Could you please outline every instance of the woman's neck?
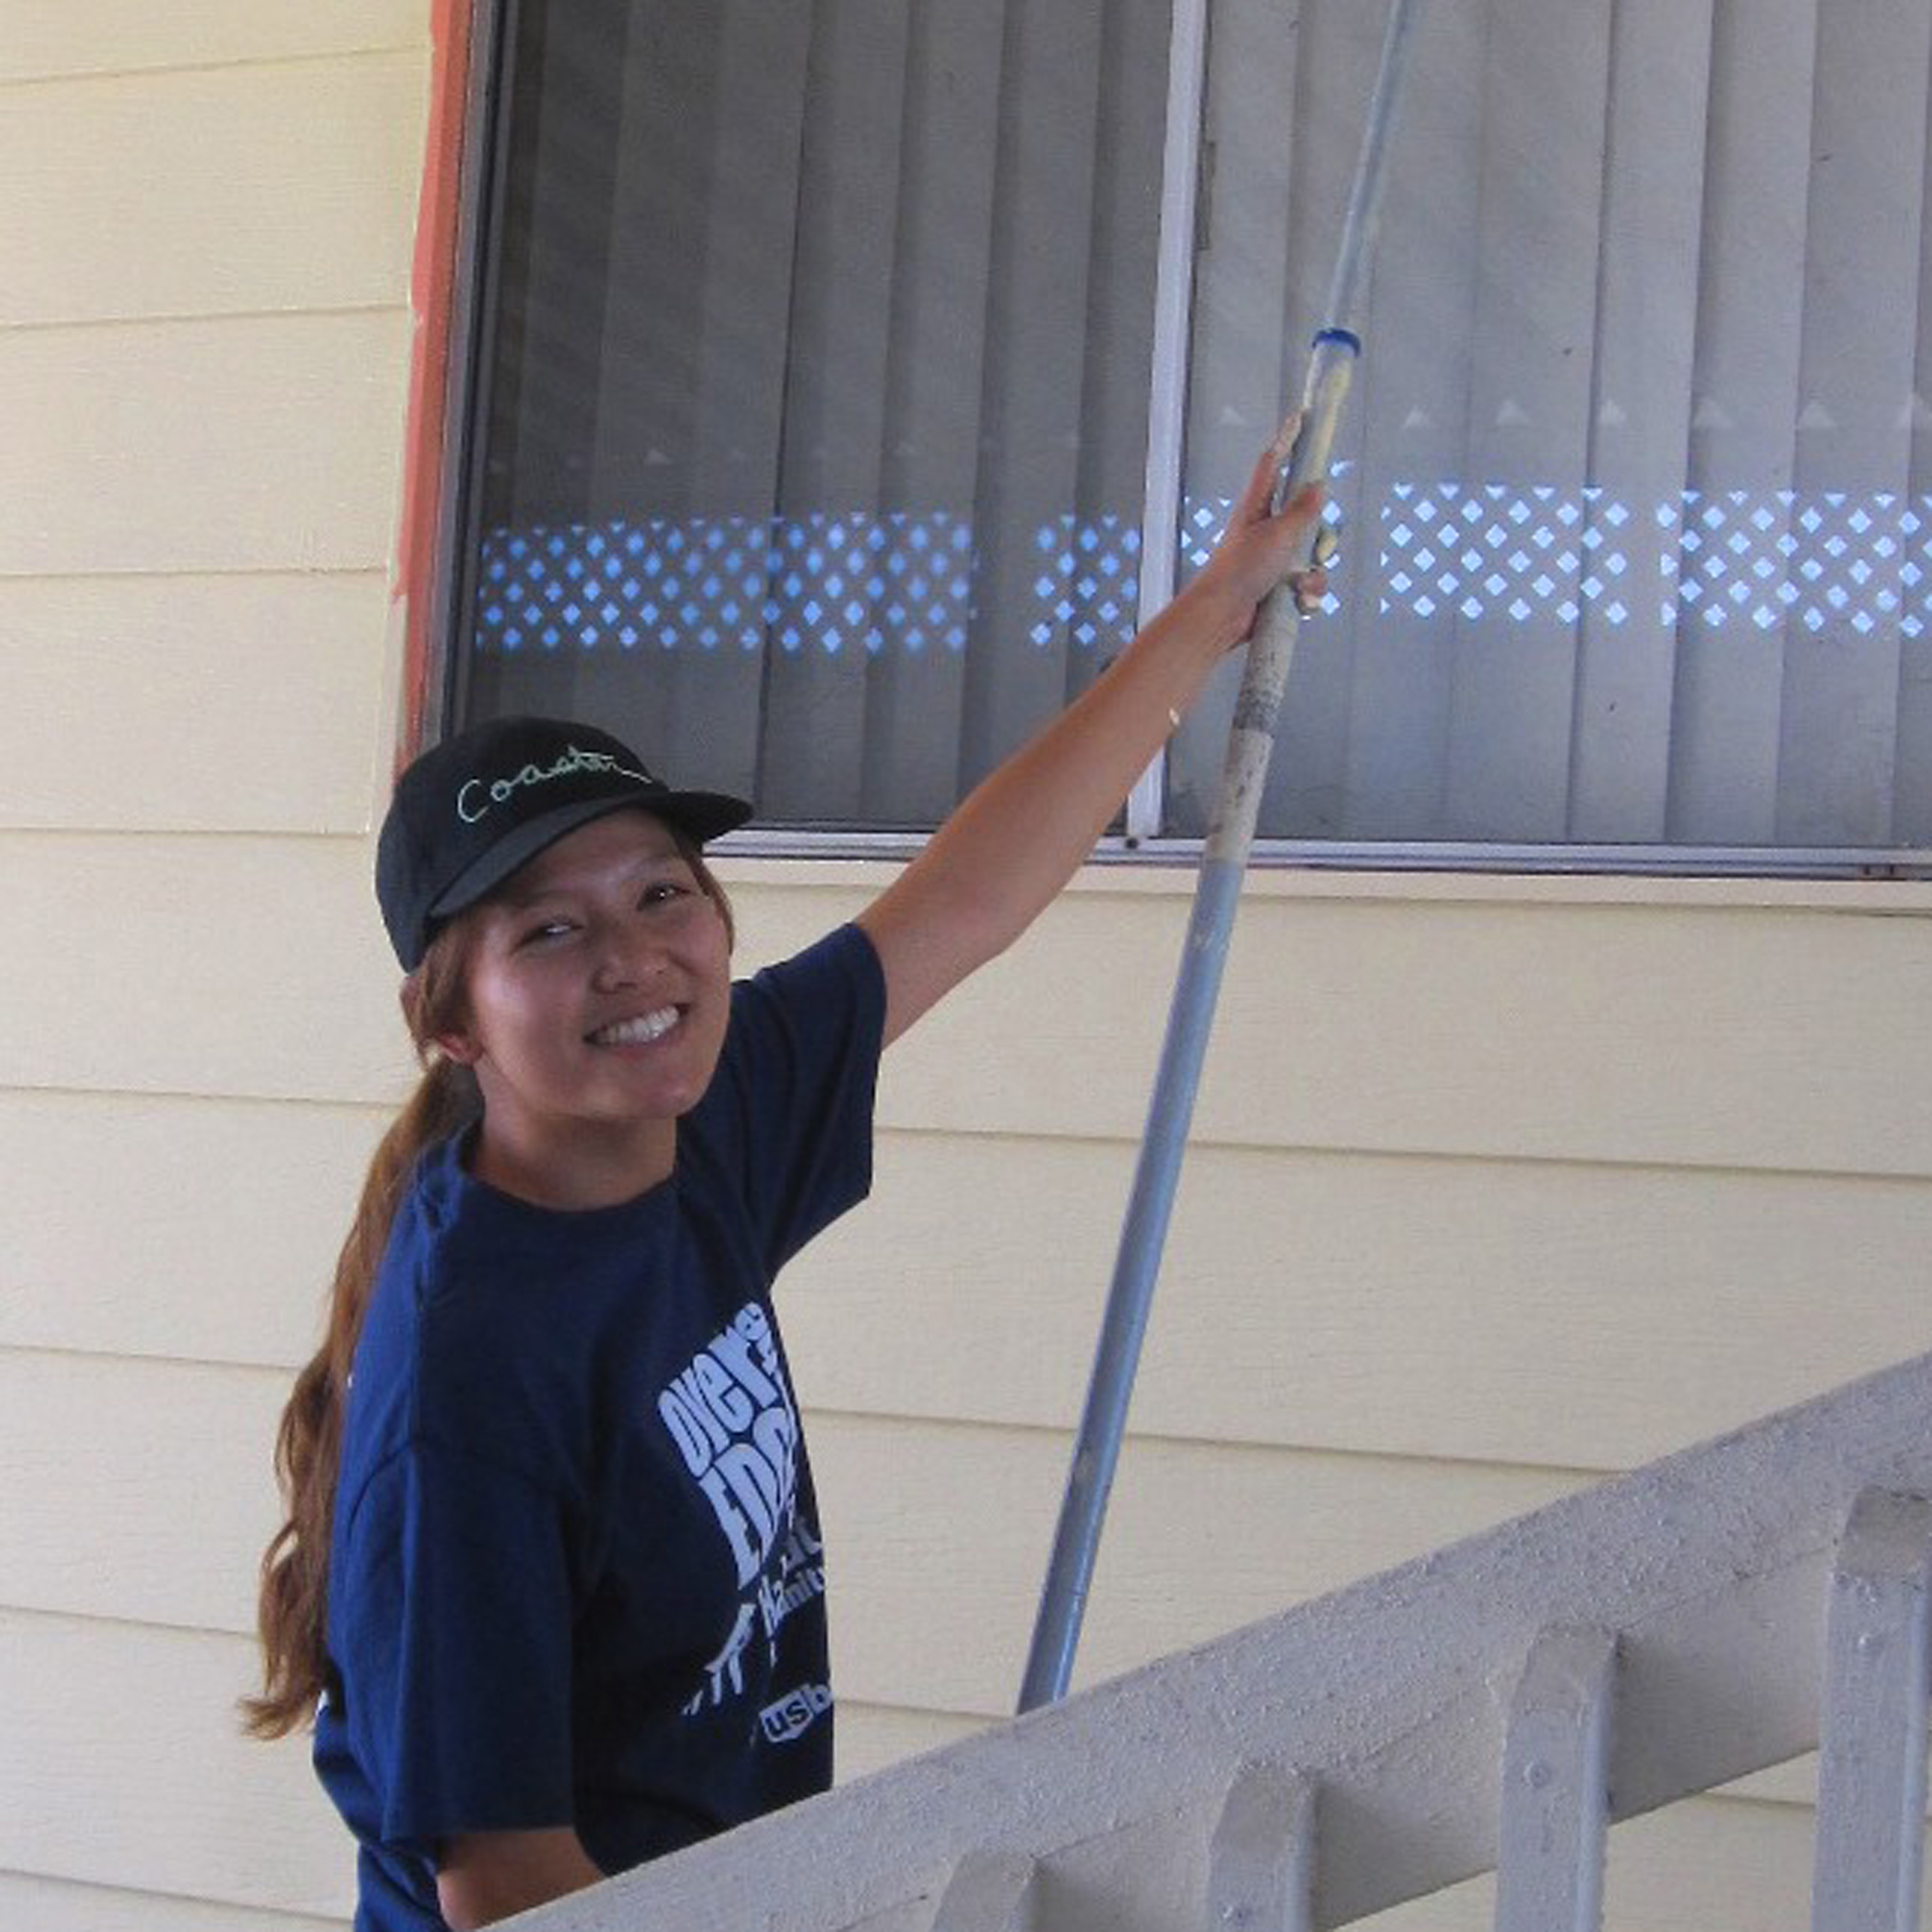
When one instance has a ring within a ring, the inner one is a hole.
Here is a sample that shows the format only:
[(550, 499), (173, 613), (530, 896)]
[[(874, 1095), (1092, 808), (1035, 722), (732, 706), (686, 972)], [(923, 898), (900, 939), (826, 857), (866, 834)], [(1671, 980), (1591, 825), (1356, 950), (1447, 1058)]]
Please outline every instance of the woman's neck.
[(500, 1191), (536, 1206), (560, 1211), (584, 1211), (616, 1206), (636, 1198), (669, 1178), (676, 1165), (676, 1121), (646, 1121), (626, 1131), (574, 1136), (570, 1144), (530, 1146), (500, 1131), (493, 1134), (486, 1112), (469, 1152), (468, 1167), (473, 1178)]

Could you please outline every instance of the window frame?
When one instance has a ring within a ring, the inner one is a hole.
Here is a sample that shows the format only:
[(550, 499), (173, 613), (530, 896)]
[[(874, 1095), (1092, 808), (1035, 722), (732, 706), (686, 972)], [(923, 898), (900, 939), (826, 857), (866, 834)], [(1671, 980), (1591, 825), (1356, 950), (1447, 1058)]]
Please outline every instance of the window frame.
[[(457, 705), (462, 611), (474, 594), (481, 536), (476, 464), (490, 404), (484, 374), (493, 347), (501, 242), (489, 211), (501, 202), (509, 149), (501, 134), (522, 0), (470, 0), (443, 18), (442, 77), (461, 110), (451, 234), (436, 236), (449, 266), (446, 302), (430, 303), (417, 352), (432, 380), (440, 363), (441, 419), (420, 425), (414, 458), (435, 477), (433, 536), (404, 572), (410, 602), (403, 752), (408, 756), (450, 730)], [(1193, 316), (1194, 266), (1201, 221), (1208, 77), (1209, 0), (1172, 0), (1166, 124), (1164, 131), (1144, 486), (1142, 493), (1138, 620), (1142, 626), (1172, 597), (1177, 584)], [(1854, 848), (1310, 839), (1258, 836), (1250, 858), (1257, 866), (1336, 871), (1625, 876), (1904, 880), (1932, 879), (1932, 847)], [(718, 842), (719, 850), (748, 857), (902, 860), (919, 850), (928, 835), (904, 831), (830, 830), (754, 825)], [(1197, 861), (1204, 840), (1162, 832), (1167, 766), (1164, 753), (1133, 787), (1119, 830), (1105, 835), (1093, 856), (1099, 862), (1186, 866)]]

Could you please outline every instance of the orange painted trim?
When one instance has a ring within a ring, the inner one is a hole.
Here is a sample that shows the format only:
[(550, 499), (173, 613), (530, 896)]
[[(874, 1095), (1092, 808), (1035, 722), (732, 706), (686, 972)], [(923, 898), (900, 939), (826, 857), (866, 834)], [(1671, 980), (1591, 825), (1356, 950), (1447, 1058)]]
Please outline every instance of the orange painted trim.
[(431, 93), (412, 279), (413, 332), (401, 518), (393, 596), (405, 603), (405, 659), (399, 766), (421, 747), (438, 694), (428, 688), (434, 656), (428, 630), (434, 572), (447, 563), (436, 555), (437, 524), (445, 465), (454, 458), (448, 421), (448, 393), (472, 40), (472, 9), (468, 0), (432, 0)]

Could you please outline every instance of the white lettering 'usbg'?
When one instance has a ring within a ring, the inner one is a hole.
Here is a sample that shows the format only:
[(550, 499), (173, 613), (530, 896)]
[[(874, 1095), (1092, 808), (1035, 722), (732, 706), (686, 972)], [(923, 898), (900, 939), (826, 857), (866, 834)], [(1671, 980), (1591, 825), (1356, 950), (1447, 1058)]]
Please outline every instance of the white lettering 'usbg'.
[(766, 1738), (773, 1744), (787, 1743), (803, 1733), (816, 1719), (832, 1707), (833, 1698), (830, 1686), (821, 1684), (802, 1684), (760, 1711), (760, 1720)]
[(617, 776), (655, 789), (656, 782), (648, 774), (622, 766), (610, 754), (585, 750), (572, 745), (548, 767), (528, 763), (514, 772), (490, 780), (476, 776), (465, 780), (456, 793), (455, 808), (458, 818), (467, 825), (478, 823), (494, 808), (506, 803), (520, 789), (538, 786), (561, 778), (587, 773)]

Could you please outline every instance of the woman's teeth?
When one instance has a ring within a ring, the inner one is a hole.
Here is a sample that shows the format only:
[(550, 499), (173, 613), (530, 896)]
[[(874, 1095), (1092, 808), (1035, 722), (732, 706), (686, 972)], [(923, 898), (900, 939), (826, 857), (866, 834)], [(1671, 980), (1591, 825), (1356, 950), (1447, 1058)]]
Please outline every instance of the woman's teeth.
[(675, 1007), (668, 1007), (652, 1012), (614, 1023), (597, 1030), (588, 1036), (592, 1044), (601, 1046), (619, 1046), (649, 1043), (662, 1037), (678, 1024), (679, 1015)]

